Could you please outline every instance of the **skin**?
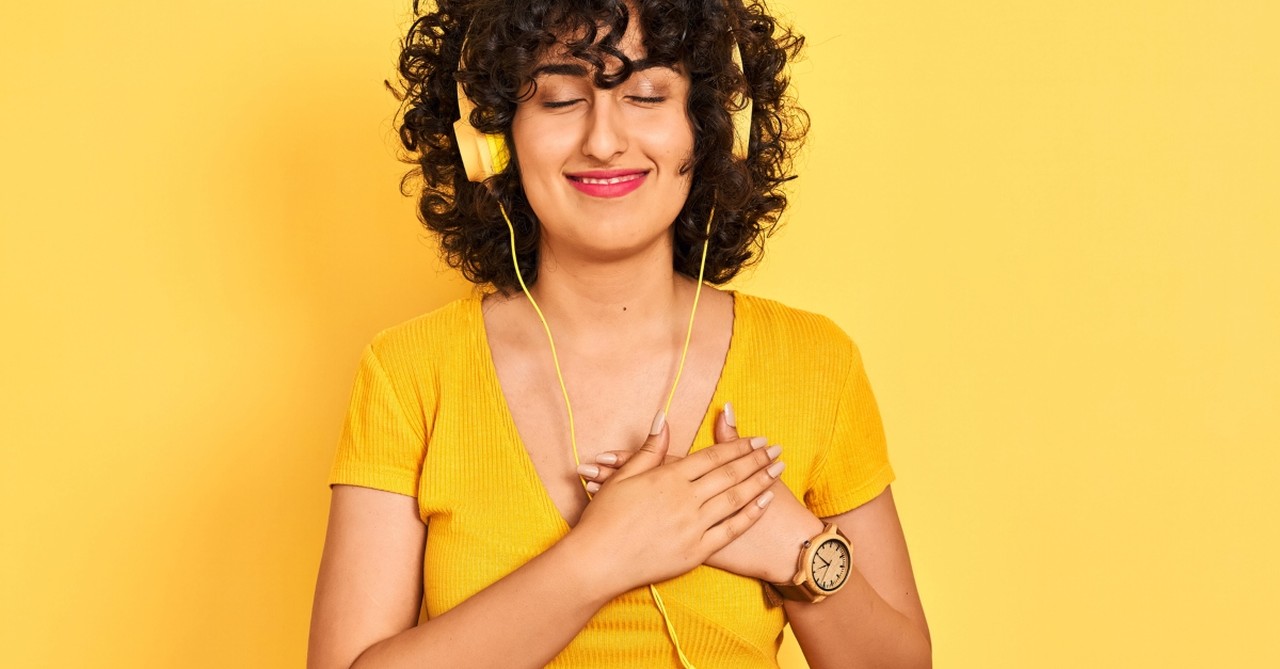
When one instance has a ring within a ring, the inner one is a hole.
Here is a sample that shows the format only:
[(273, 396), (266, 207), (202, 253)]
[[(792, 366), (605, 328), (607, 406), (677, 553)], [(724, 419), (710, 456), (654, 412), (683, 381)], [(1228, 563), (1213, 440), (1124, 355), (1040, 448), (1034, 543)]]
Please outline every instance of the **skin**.
[[(779, 483), (772, 451), (739, 436), (723, 414), (716, 423), (716, 445), (686, 458), (692, 438), (707, 409), (728, 348), (732, 324), (732, 298), (712, 288), (703, 291), (688, 361), (669, 418), (651, 435), (652, 407), (662, 406), (678, 358), (695, 286), (671, 269), (671, 222), (688, 194), (688, 177), (679, 170), (692, 151), (692, 129), (685, 112), (689, 80), (677, 70), (646, 71), (614, 90), (596, 90), (585, 77), (557, 74), (519, 107), (513, 127), (515, 150), (527, 194), (543, 229), (538, 283), (531, 290), (552, 325), (574, 409), (581, 463), (613, 451), (617, 466), (599, 468), (600, 492), (589, 502), (574, 471), (561, 399), (544, 389), (558, 386), (538, 320), (524, 297), (493, 295), (484, 304), (490, 348), (518, 430), (547, 492), (572, 530), (552, 548), (447, 613), (418, 624), (426, 532), (413, 497), (348, 486), (335, 486), (314, 604), (308, 667), (543, 666), (560, 651), (604, 604), (625, 591), (676, 576), (706, 562), (754, 578), (785, 581), (794, 571), (799, 542), (818, 533), (823, 525)], [(818, 605), (786, 602), (787, 615), (812, 667), (930, 667), (929, 635), (891, 493), (888, 489), (873, 501), (834, 519), (856, 545), (876, 549), (855, 551), (850, 581), (841, 592)], [(614, 167), (648, 169), (645, 184), (624, 198), (591, 198), (568, 184), (565, 174)], [(629, 31), (620, 44), (630, 57), (642, 57), (639, 36)], [(647, 536), (664, 536), (664, 542), (635, 542)], [(552, 52), (545, 63), (564, 62)]]

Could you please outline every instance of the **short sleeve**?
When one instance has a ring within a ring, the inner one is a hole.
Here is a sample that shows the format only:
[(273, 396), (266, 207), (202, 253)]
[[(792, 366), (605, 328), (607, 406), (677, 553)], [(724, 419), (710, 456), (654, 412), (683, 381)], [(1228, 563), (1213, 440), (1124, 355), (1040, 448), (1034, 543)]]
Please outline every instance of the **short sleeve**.
[(847, 370), (839, 390), (830, 440), (821, 455), (812, 480), (805, 494), (806, 505), (818, 517), (830, 517), (852, 510), (878, 496), (895, 478), (888, 456), (885, 434), (878, 407), (865, 372), (859, 350), (853, 342), (845, 337), (849, 352)]
[(425, 438), (421, 425), (415, 428), (374, 348), (371, 344), (363, 352), (356, 376), (349, 406), (328, 481), (328, 485), (349, 484), (412, 496), (416, 496), (425, 452)]

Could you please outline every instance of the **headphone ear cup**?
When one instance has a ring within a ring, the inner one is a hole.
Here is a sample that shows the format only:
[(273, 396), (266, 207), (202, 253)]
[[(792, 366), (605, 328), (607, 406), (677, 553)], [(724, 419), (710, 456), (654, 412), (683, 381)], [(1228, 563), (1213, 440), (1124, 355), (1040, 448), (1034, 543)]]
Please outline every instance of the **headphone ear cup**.
[(488, 152), (488, 143), (481, 133), (474, 128), (466, 118), (460, 118), (454, 125), (454, 131), (459, 151), (467, 177), (471, 182), (481, 182), (493, 175), (491, 168), (485, 159)]
[(480, 132), (469, 121), (475, 105), (467, 96), (460, 81), (457, 86), (457, 95), (459, 111), (459, 118), (453, 125), (459, 151), (468, 179), (473, 182), (482, 182), (507, 168), (508, 155), (504, 138), (500, 135), (491, 135)]
[(493, 176), (506, 170), (509, 162), (509, 154), (505, 138), (499, 134), (482, 134), (485, 144), (485, 149), (483, 156), (488, 158), (489, 176)]
[(745, 161), (748, 157), (753, 105), (749, 97), (744, 109), (732, 113), (732, 122), (734, 129), (734, 139), (733, 154), (737, 159)]

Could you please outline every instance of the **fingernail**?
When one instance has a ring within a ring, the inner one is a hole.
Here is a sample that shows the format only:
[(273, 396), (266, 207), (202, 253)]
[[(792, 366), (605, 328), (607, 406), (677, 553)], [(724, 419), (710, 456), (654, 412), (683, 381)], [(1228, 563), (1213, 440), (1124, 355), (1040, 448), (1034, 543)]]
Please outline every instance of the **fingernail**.
[(665, 411), (659, 410), (653, 421), (649, 435), (657, 435), (661, 432), (662, 428), (665, 424)]
[(599, 468), (594, 465), (587, 464), (578, 466), (576, 470), (580, 475), (586, 478), (594, 478), (599, 475)]
[(768, 444), (767, 438), (763, 437), (753, 437), (749, 439), (750, 446), (754, 449), (758, 449)]
[(728, 426), (736, 428), (736, 418), (731, 403), (727, 402), (724, 405), (724, 413), (725, 421)]
[(588, 492), (594, 494), (598, 492), (601, 487), (599, 483), (593, 482), (588, 482), (585, 487)]
[(785, 468), (785, 462), (779, 461), (771, 465), (766, 471), (773, 478), (778, 478)]
[(616, 464), (617, 460), (617, 455), (612, 453), (604, 453), (597, 456), (596, 461), (601, 464), (610, 465)]
[(780, 446), (776, 445), (766, 450), (766, 454), (768, 455), (771, 460), (776, 459), (780, 454), (782, 450)]
[(771, 502), (774, 497), (774, 493), (771, 491), (766, 491), (756, 499), (756, 503), (758, 507), (763, 508), (767, 506)]

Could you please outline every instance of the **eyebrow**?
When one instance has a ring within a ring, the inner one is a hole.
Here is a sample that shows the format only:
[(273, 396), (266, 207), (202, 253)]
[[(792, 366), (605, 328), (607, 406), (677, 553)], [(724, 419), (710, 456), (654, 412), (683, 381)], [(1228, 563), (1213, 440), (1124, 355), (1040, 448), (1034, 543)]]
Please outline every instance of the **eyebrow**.
[[(551, 63), (539, 66), (529, 75), (532, 80), (544, 75), (563, 75), (579, 77), (587, 77), (590, 71), (584, 66), (577, 63), (565, 62), (561, 63)], [(671, 69), (670, 67), (647, 59), (632, 60), (632, 71), (637, 72), (660, 67)]]
[(585, 66), (571, 63), (552, 63), (539, 66), (531, 73), (530, 77), (535, 79), (544, 75), (563, 75), (585, 77), (588, 72)]

